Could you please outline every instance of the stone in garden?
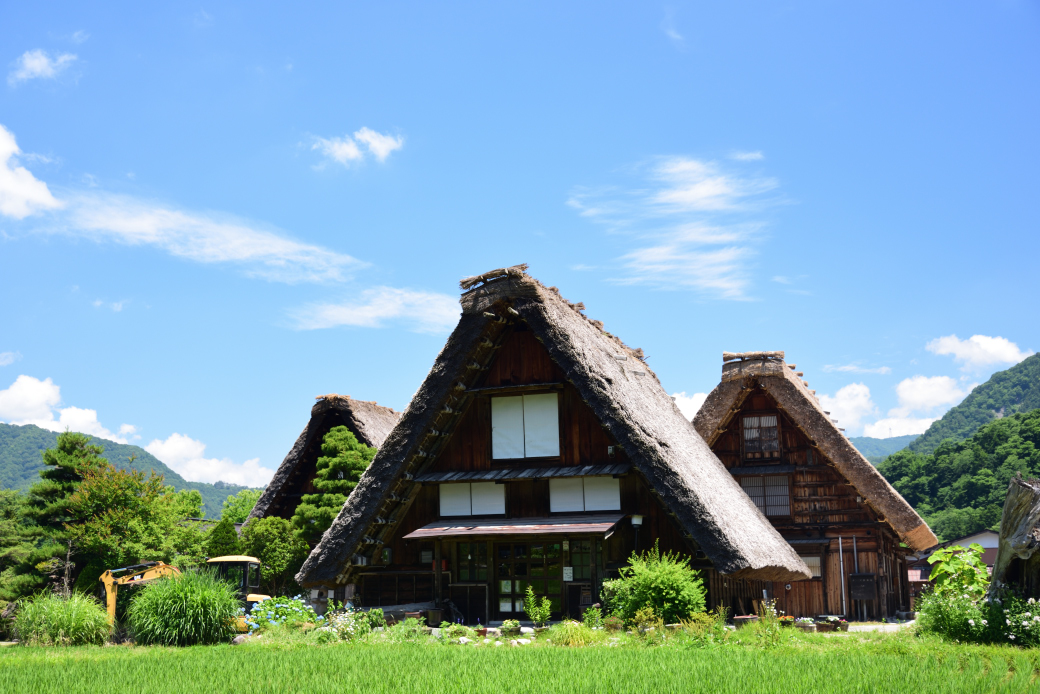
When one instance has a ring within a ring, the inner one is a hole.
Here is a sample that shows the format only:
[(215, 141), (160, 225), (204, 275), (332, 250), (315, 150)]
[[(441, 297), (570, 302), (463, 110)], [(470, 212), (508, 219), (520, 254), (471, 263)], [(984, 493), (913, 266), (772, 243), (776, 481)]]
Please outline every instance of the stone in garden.
[(487, 630), (487, 635), (490, 637), (501, 637), (501, 630), (498, 628), (490, 628), (490, 626)]
[(510, 645), (515, 647), (519, 645), (517, 641), (518, 640), (511, 640), (510, 643)]
[(491, 641), (491, 639), (489, 638), (484, 638), (483, 641), (483, 643), (490, 643)]
[(433, 637), (439, 638), (441, 634), (441, 629), (439, 628), (432, 628), (431, 633)]
[(503, 642), (499, 641), (497, 641), (494, 643), (495, 647), (499, 647), (504, 645)]
[(523, 634), (532, 634), (534, 633), (534, 629), (530, 627), (521, 627), (520, 629), (520, 633)]
[(231, 644), (234, 645), (240, 645), (245, 642), (249, 638), (249, 634), (241, 634), (232, 639)]
[(459, 639), (459, 643), (462, 644), (467, 644), (472, 642), (472, 640), (466, 637), (460, 637)]
[(517, 643), (523, 645), (527, 645), (531, 643), (531, 639), (526, 639), (522, 638), (517, 640)]

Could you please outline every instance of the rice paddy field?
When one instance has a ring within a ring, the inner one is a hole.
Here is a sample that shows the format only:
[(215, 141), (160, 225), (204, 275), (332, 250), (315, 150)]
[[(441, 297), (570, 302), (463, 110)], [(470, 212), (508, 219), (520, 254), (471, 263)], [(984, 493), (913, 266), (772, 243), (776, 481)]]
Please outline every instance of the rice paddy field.
[(902, 634), (871, 634), (828, 638), (817, 636), (793, 639), (771, 650), (742, 644), (708, 648), (628, 645), (575, 648), (536, 644), (520, 647), (488, 647), (384, 643), (316, 645), (292, 642), (180, 648), (122, 646), (55, 648), (13, 646), (0, 649), (0, 692), (110, 692), (114, 691), (225, 692), (561, 692), (757, 692), (781, 694), (851, 692), (1040, 692), (1040, 652), (1006, 647), (964, 646)]

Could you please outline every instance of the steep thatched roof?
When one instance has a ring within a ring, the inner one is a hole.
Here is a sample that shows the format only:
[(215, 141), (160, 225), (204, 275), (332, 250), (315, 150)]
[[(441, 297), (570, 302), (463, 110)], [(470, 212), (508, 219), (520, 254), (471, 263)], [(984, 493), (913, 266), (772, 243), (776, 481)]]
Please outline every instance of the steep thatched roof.
[(783, 361), (784, 352), (771, 353), (725, 354), (722, 379), (719, 385), (711, 392), (693, 420), (694, 426), (710, 446), (714, 444), (751, 390), (748, 386), (757, 382), (774, 398), (780, 407), (878, 514), (915, 552), (936, 545), (937, 539), (925, 522), (864, 456), (853, 445), (824, 410), (795, 367)]
[(299, 489), (314, 475), (323, 437), (331, 428), (344, 425), (365, 445), (379, 448), (400, 417), (400, 413), (372, 402), (352, 399), (348, 396), (330, 394), (319, 396), (317, 403), (312, 407), (310, 420), (281, 464), (251, 513), (250, 517), (261, 517), (292, 512), (299, 501)]
[(509, 323), (523, 321), (625, 451), (629, 459), (683, 529), (722, 573), (763, 580), (796, 580), (809, 577), (808, 568), (756, 508), (678, 409), (642, 358), (642, 351), (631, 349), (580, 312), (584, 307), (566, 302), (555, 288), (546, 288), (517, 266), (463, 281), (473, 288), (462, 295), (462, 316), (421, 387), (334, 522), (296, 577), (306, 586), (346, 580), (355, 553), (371, 553), (381, 538), (387, 538), (418, 491), (414, 479), (433, 458), (472, 396), (471, 392), (483, 367), (490, 363)]

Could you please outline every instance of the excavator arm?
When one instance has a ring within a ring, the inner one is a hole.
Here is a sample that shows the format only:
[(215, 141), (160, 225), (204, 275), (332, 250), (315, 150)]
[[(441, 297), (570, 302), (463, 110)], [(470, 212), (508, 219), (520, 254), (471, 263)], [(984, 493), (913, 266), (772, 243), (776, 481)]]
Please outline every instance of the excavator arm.
[(108, 570), (103, 573), (99, 580), (105, 592), (107, 613), (110, 624), (115, 622), (117, 592), (119, 586), (128, 585), (136, 585), (165, 577), (180, 575), (180, 570), (173, 566), (160, 562), (148, 562), (141, 564)]

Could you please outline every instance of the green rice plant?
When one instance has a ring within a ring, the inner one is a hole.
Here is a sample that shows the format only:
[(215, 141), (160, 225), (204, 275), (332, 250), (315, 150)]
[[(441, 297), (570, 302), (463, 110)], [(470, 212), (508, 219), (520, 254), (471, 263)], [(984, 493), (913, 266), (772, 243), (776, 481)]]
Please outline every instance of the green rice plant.
[(28, 645), (49, 645), (64, 646), (104, 644), (111, 631), (106, 611), (93, 597), (75, 593), (67, 597), (51, 593), (42, 593), (21, 602), (14, 623), (14, 627), (22, 642)]
[(133, 599), (128, 610), (128, 619), (132, 634), (138, 643), (177, 646), (228, 642), (235, 634), (234, 620), (241, 612), (235, 587), (217, 579), (210, 571), (190, 572), (159, 580), (146, 586)]

